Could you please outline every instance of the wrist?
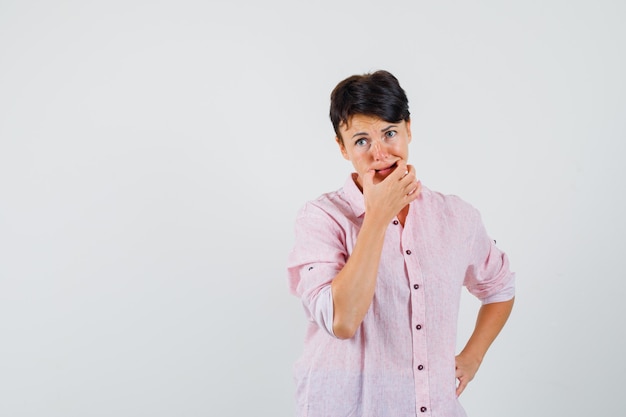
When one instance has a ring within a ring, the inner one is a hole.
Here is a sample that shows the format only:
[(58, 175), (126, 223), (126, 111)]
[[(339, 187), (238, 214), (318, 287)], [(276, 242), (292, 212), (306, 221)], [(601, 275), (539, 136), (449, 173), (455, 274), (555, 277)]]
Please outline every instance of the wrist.
[(463, 357), (467, 360), (472, 362), (478, 365), (481, 365), (485, 355), (466, 347), (467, 348), (463, 349), (459, 355)]
[(366, 210), (364, 215), (364, 219), (363, 226), (367, 225), (370, 227), (380, 228), (381, 229), (386, 230), (389, 225), (395, 216), (396, 215), (390, 215), (382, 210), (371, 209), (373, 210)]

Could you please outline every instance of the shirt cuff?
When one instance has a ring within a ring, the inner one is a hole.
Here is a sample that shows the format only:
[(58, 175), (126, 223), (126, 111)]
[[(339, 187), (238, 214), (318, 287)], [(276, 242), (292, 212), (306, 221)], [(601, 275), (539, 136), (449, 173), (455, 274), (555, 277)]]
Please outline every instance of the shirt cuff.
[(326, 285), (318, 294), (314, 303), (312, 312), (314, 319), (320, 327), (324, 328), (330, 335), (336, 338), (333, 329), (333, 320), (334, 314), (332, 293), (330, 285)]
[(514, 298), (515, 294), (515, 277), (514, 272), (505, 286), (495, 294), (481, 299), (483, 305), (492, 303), (508, 301)]

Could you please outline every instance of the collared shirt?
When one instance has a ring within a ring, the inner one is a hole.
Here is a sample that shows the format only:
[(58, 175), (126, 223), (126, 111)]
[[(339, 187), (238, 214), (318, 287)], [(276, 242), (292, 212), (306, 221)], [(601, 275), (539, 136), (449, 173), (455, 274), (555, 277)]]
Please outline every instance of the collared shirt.
[(294, 366), (297, 412), (300, 417), (463, 417), (465, 413), (456, 396), (455, 357), (458, 312), (463, 285), (484, 303), (511, 300), (514, 295), (514, 274), (510, 271), (507, 257), (487, 234), (477, 210), (457, 197), (434, 192), (423, 186), (420, 197), (411, 203), (404, 227), (394, 218), (386, 232), (373, 300), (356, 334), (350, 339), (340, 340), (332, 334), (332, 303), (331, 282), (346, 263), (355, 245), (365, 214), (363, 195), (354, 182), (354, 173), (342, 188), (306, 203), (297, 215), (294, 247), (288, 258), (288, 280), (290, 291), (301, 299), (308, 322), (303, 353)]

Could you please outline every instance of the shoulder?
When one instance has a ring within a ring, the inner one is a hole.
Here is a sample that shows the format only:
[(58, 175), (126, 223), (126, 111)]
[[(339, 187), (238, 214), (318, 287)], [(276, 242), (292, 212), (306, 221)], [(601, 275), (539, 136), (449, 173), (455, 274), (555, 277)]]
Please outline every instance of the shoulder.
[(440, 215), (461, 218), (467, 218), (476, 219), (476, 217), (481, 217), (479, 211), (471, 204), (457, 195), (453, 194), (446, 194), (441, 192), (435, 191), (423, 186), (422, 189), (422, 195), (419, 202), (426, 208)]
[(451, 243), (469, 248), (473, 246), (473, 240), (478, 230), (482, 229), (482, 222), (480, 212), (471, 204), (457, 195), (453, 194), (446, 194), (439, 192), (426, 189), (420, 199), (415, 214), (417, 220), (417, 224), (421, 226), (425, 233), (431, 233), (439, 239)]
[(320, 216), (333, 218), (348, 217), (351, 210), (351, 207), (347, 197), (343, 189), (339, 189), (334, 191), (325, 193), (312, 200), (307, 201), (300, 209), (298, 213), (298, 217)]
[(295, 226), (296, 240), (302, 244), (308, 246), (308, 250), (315, 250), (322, 241), (324, 246), (331, 242), (338, 247), (342, 247), (348, 229), (353, 222), (352, 216), (350, 214), (350, 207), (343, 194), (342, 190), (335, 191), (323, 194), (313, 200), (307, 201), (298, 211), (295, 221)]

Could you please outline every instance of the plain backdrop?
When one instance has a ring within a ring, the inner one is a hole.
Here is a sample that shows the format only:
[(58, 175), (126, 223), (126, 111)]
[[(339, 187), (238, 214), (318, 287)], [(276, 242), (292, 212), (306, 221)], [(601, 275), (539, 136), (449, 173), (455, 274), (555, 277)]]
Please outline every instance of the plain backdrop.
[[(295, 214), (305, 201), (340, 187), (352, 168), (339, 154), (328, 117), (329, 93), (339, 80), (353, 74), (386, 68), (398, 77), (410, 100), (413, 135), (410, 159), (423, 183), (435, 190), (460, 196), (480, 210), (489, 233), (508, 254), (517, 278), (517, 302), (510, 321), (492, 347), (478, 375), (460, 399), (471, 417), (624, 415), (625, 334), (626, 170), (623, 161), (626, 149), (626, 3), (619, 1), (316, 1), (0, 1), (0, 417), (165, 416), (293, 416), (292, 365), (301, 352), (305, 320), (300, 301), (288, 293), (285, 265), (293, 240)], [(459, 322), (459, 347), (471, 333), (478, 303), (464, 294)]]

